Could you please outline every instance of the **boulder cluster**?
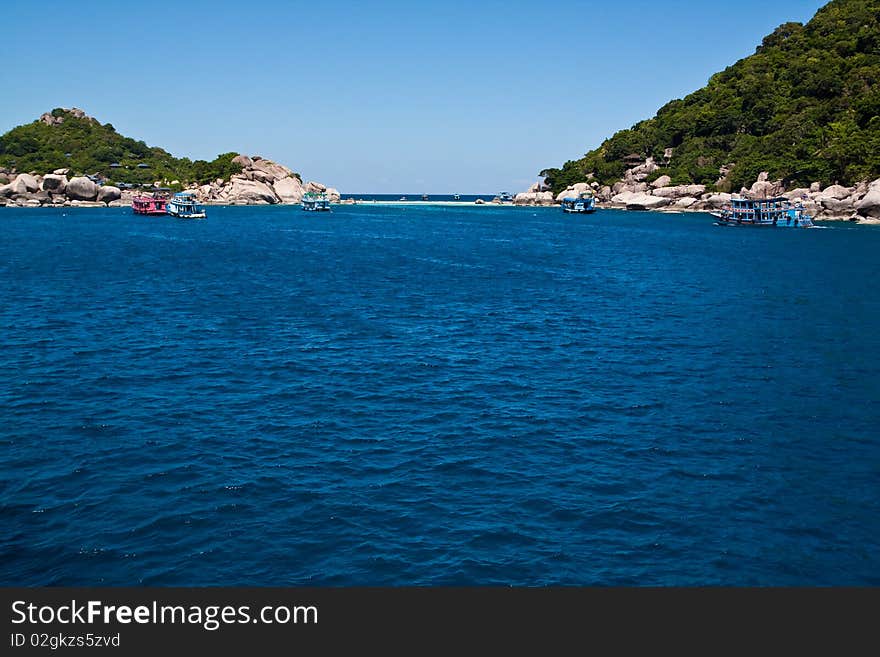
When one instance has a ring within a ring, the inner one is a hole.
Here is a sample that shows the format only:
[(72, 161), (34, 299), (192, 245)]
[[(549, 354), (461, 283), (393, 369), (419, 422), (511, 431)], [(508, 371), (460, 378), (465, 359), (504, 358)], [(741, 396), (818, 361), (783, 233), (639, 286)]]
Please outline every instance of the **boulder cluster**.
[(130, 195), (127, 201), (123, 200), (125, 193), (118, 187), (98, 184), (88, 177), (82, 176), (68, 177), (69, 169), (59, 169), (44, 175), (29, 173), (14, 174), (0, 169), (0, 183), (6, 182), (0, 186), (0, 205), (24, 207), (57, 206), (115, 207), (130, 204)]
[[(207, 185), (192, 185), (188, 188), (201, 203), (232, 205), (285, 204), (299, 203), (306, 192), (325, 192), (331, 202), (339, 202), (339, 192), (318, 182), (303, 183), (299, 175), (286, 167), (257, 156), (251, 157), (240, 155), (233, 160), (242, 166), (241, 173), (233, 174), (229, 180), (218, 179)], [(86, 176), (68, 177), (70, 169), (59, 169), (47, 174), (15, 173), (0, 168), (0, 206), (33, 207), (47, 206), (126, 207), (130, 205), (132, 197), (141, 192), (98, 183)]]
[(217, 179), (212, 183), (200, 186), (193, 185), (189, 188), (200, 202), (211, 204), (244, 205), (277, 204), (292, 204), (299, 203), (305, 194), (311, 192), (325, 192), (331, 202), (339, 202), (341, 196), (337, 190), (313, 181), (303, 183), (301, 177), (289, 168), (258, 156), (239, 155), (232, 161), (242, 167), (241, 173), (233, 174), (229, 180)]
[[(517, 195), (514, 202), (518, 205), (553, 205), (568, 197), (574, 197), (586, 193), (593, 193), (600, 207), (640, 210), (692, 211), (704, 212), (717, 210), (730, 202), (733, 194), (707, 192), (706, 185), (672, 185), (671, 177), (663, 175), (649, 182), (650, 176), (660, 168), (649, 157), (644, 163), (627, 170), (622, 180), (610, 186), (601, 186), (595, 181), (580, 182), (569, 187), (555, 197), (538, 183), (528, 191)], [(740, 189), (739, 196), (758, 199), (780, 196), (800, 202), (811, 217), (824, 220), (880, 221), (880, 179), (871, 183), (863, 182), (851, 187), (835, 185), (824, 188), (818, 183), (813, 183), (810, 188), (787, 189), (782, 181), (770, 181), (766, 172), (759, 175), (758, 180), (749, 188)]]

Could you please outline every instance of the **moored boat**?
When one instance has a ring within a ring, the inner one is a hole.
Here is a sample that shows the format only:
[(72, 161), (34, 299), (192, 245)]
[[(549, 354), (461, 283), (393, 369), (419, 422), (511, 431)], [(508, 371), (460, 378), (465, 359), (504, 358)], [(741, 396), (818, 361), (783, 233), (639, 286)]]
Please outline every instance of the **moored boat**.
[(594, 196), (590, 194), (580, 194), (576, 197), (568, 197), (564, 198), (561, 205), (564, 213), (594, 213), (596, 209)]
[(503, 191), (499, 193), (497, 198), (502, 202), (513, 202), (514, 198), (509, 192)]
[(718, 220), (715, 225), (728, 226), (811, 228), (814, 227), (811, 216), (807, 213), (803, 205), (794, 203), (785, 197), (775, 197), (764, 199), (732, 198), (730, 204), (723, 207), (720, 212), (712, 213)]
[(154, 192), (151, 194), (140, 194), (133, 197), (131, 206), (134, 213), (139, 214), (155, 216), (163, 215), (167, 214), (166, 207), (167, 200), (167, 195), (161, 192)]
[(167, 202), (166, 207), (167, 213), (172, 216), (180, 218), (195, 219), (202, 219), (206, 217), (206, 213), (203, 206), (197, 203), (194, 196), (191, 192), (183, 192), (174, 194)]
[(302, 209), (308, 211), (331, 211), (330, 203), (326, 193), (320, 192), (322, 193), (309, 192), (304, 195), (302, 199)]

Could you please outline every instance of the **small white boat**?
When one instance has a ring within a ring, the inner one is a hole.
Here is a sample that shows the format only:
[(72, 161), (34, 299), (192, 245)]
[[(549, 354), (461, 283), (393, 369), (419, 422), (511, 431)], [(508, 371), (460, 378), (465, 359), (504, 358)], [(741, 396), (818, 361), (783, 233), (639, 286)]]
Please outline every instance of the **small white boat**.
[(206, 213), (203, 206), (197, 203), (192, 192), (175, 193), (166, 203), (165, 207), (167, 214), (175, 217), (189, 219), (202, 219), (206, 218)]
[(564, 213), (587, 214), (596, 212), (595, 199), (592, 194), (580, 194), (575, 197), (568, 197), (564, 198), (561, 205)]
[(302, 209), (306, 211), (331, 211), (330, 203), (326, 193), (321, 193), (309, 192), (302, 197)]

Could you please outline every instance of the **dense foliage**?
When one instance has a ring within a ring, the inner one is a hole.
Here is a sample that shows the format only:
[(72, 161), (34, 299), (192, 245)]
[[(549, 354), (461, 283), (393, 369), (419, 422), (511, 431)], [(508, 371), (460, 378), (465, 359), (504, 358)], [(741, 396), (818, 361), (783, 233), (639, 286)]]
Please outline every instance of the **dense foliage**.
[[(627, 155), (652, 156), (664, 168), (653, 175), (669, 174), (675, 184), (694, 183), (716, 184), (721, 191), (735, 190), (754, 181), (761, 171), (769, 171), (773, 179), (783, 179), (789, 184), (805, 185), (813, 182), (850, 184), (880, 176), (880, 0), (831, 0), (808, 24), (786, 23), (765, 38), (755, 53), (712, 77), (707, 86), (681, 100), (674, 100), (659, 110), (656, 116), (618, 133), (579, 160), (567, 162), (561, 169), (549, 169), (541, 173), (556, 193), (592, 174), (603, 185), (622, 178)], [(725, 178), (719, 176), (720, 167), (730, 167)], [(668, 161), (664, 156), (669, 148), (675, 149)]]
[(178, 181), (182, 183), (206, 183), (241, 171), (241, 167), (231, 162), (237, 153), (224, 153), (211, 161), (176, 158), (164, 150), (118, 134), (110, 123), (102, 124), (91, 118), (79, 118), (62, 109), (54, 109), (51, 115), (64, 118), (62, 123), (53, 126), (39, 121), (17, 127), (0, 137), (0, 166), (23, 172), (45, 173), (62, 168), (69, 168), (71, 175), (98, 175), (114, 183), (148, 184), (157, 181)]

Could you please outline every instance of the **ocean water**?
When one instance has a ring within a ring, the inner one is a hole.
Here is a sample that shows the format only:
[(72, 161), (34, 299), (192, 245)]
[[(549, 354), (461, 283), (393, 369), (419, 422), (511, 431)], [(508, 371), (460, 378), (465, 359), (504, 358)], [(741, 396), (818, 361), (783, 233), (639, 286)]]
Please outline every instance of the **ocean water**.
[[(340, 198), (355, 200), (384, 202), (385, 201), (399, 201), (402, 199), (410, 201), (422, 201), (424, 195), (420, 193), (416, 194), (409, 193), (397, 194), (362, 194), (355, 193), (351, 194), (342, 194)], [(453, 194), (428, 194), (428, 201), (437, 202), (452, 202), (457, 200), (464, 203), (472, 203), (479, 199), (490, 203), (496, 196), (496, 194), (480, 195), (459, 195), (459, 199), (455, 199)]]
[(210, 207), (203, 222), (133, 216), (128, 210), (0, 209), (0, 584), (24, 585), (880, 585), (880, 228), (837, 223), (812, 231), (717, 228), (708, 216), (610, 212), (575, 218), (550, 208), (338, 206), (329, 214), (304, 213), (295, 207)]

